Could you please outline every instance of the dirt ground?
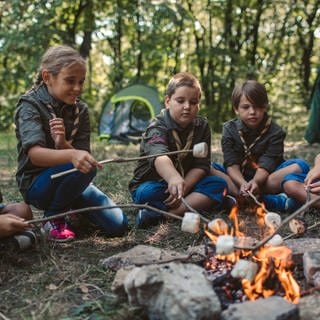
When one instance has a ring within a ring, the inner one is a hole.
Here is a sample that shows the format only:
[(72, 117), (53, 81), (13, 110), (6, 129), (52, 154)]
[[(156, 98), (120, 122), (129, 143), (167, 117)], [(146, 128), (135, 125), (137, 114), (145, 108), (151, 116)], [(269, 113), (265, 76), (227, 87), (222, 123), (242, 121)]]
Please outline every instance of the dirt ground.
[[(202, 243), (204, 235), (200, 234), (192, 235), (180, 232), (180, 221), (168, 223), (146, 230), (137, 230), (134, 225), (135, 213), (134, 209), (127, 210), (130, 228), (125, 237), (109, 239), (101, 236), (94, 232), (83, 232), (74, 242), (66, 244), (54, 244), (41, 237), (38, 226), (35, 230), (39, 238), (37, 245), (31, 250), (20, 252), (14, 249), (9, 245), (1, 248), (0, 271), (0, 319), (143, 319), (147, 318), (144, 311), (124, 303), (117, 302), (110, 289), (114, 276), (114, 272), (102, 268), (100, 260), (119, 252), (127, 250), (138, 244), (148, 244), (169, 249), (173, 249), (184, 252), (189, 246), (194, 246)], [(132, 174), (135, 163), (111, 164), (101, 170), (95, 180), (95, 184), (113, 198), (116, 203), (127, 203), (131, 201), (127, 188), (127, 183)], [(20, 201), (21, 197), (17, 191), (14, 178), (15, 166), (15, 149), (11, 146), (5, 145), (0, 151), (0, 164), (1, 188), (6, 202)], [(108, 145), (102, 142), (97, 142), (94, 147), (93, 152), (98, 159), (112, 158), (118, 156), (138, 156), (138, 145)], [(319, 145), (307, 145), (304, 141), (286, 143), (286, 152), (287, 158), (301, 157), (307, 160), (312, 166), (314, 157), (320, 150)], [(320, 220), (317, 210), (311, 210), (307, 216), (309, 226)], [(222, 156), (218, 143), (213, 143), (213, 161), (222, 161)], [(307, 232), (306, 236), (319, 237), (319, 226)], [(34, 209), (34, 217), (40, 217), (42, 213)], [(285, 229), (283, 235), (288, 234)]]

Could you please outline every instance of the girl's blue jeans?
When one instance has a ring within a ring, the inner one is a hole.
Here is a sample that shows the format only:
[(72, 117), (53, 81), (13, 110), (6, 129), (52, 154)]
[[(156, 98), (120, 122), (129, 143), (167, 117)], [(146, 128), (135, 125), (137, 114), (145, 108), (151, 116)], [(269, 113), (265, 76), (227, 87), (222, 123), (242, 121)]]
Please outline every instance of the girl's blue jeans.
[[(27, 202), (44, 211), (44, 216), (50, 216), (70, 210), (96, 206), (111, 206), (116, 204), (110, 198), (91, 183), (96, 174), (96, 170), (93, 170), (87, 174), (83, 174), (79, 170), (51, 180), (51, 175), (73, 168), (71, 163), (52, 167), (45, 170), (34, 180), (27, 193)], [(107, 236), (121, 236), (126, 232), (128, 225), (128, 221), (126, 216), (119, 207), (110, 209), (104, 209), (92, 211), (91, 213), (85, 213), (86, 217), (104, 232)]]

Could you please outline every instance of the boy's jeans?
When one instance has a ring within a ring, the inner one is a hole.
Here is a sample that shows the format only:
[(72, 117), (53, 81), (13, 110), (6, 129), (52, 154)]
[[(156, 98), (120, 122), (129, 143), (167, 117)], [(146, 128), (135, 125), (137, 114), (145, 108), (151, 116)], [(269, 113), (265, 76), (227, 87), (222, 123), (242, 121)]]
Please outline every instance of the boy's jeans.
[[(71, 209), (76, 209), (95, 206), (111, 206), (116, 204), (110, 198), (91, 183), (92, 180), (96, 174), (96, 170), (93, 170), (87, 174), (83, 174), (79, 170), (51, 180), (51, 175), (57, 173), (73, 168), (73, 164), (63, 164), (44, 170), (33, 182), (27, 193), (27, 202), (38, 208), (43, 210), (46, 217), (70, 210)], [(127, 218), (120, 208), (115, 208), (111, 209), (104, 209), (98, 210), (85, 214), (93, 223), (99, 227), (109, 236), (121, 236), (126, 232), (128, 224)]]

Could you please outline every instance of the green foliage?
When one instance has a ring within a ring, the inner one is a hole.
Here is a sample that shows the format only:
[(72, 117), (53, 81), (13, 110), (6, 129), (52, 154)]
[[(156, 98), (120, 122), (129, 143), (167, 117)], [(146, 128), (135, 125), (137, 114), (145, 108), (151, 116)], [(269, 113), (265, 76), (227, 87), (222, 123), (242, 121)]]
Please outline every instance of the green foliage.
[(88, 59), (87, 85), (83, 96), (91, 108), (91, 115), (95, 126), (103, 102), (119, 89), (131, 83), (142, 82), (157, 86), (160, 93), (164, 93), (166, 84), (173, 73), (186, 70), (192, 72), (200, 79), (203, 89), (203, 113), (207, 115), (214, 130), (219, 131), (223, 122), (233, 116), (230, 101), (231, 91), (236, 83), (245, 79), (254, 78), (267, 84), (270, 97), (274, 102), (275, 113), (284, 119), (290, 112), (290, 106), (297, 105), (301, 111), (308, 100), (319, 61), (319, 25), (320, 19), (319, 0), (304, 1), (286, 0), (269, 1), (219, 0), (196, 1), (186, 0), (179, 1), (115, 0), (104, 1), (92, 0), (24, 0), (0, 1), (0, 75), (3, 80), (0, 84), (0, 110), (1, 128), (11, 127), (15, 103), (14, 99), (31, 87), (38, 68), (41, 55), (51, 45), (62, 43), (73, 45)]

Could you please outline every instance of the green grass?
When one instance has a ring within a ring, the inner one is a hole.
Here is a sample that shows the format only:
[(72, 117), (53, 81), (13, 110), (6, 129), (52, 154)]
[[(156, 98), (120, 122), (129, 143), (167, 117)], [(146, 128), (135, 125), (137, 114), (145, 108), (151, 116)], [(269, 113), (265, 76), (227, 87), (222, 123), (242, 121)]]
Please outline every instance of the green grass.
[[(138, 244), (151, 244), (172, 249), (177, 247), (185, 249), (190, 245), (191, 236), (187, 235), (180, 237), (175, 236), (179, 231), (180, 227), (179, 223), (171, 223), (164, 231), (160, 226), (149, 230), (137, 230), (134, 225), (135, 213), (134, 208), (127, 210), (130, 228), (126, 236), (112, 239), (98, 236), (94, 233), (81, 236), (75, 241), (69, 244), (51, 244), (40, 237), (40, 242), (34, 250), (23, 252), (7, 251), (1, 248), (0, 273), (0, 309), (2, 314), (10, 319), (145, 319), (144, 311), (124, 303), (118, 303), (110, 289), (115, 273), (102, 267), (99, 261), (112, 255), (129, 249)], [(105, 165), (102, 170), (99, 170), (94, 182), (101, 190), (105, 192), (117, 203), (131, 203), (131, 198), (127, 187), (135, 166), (135, 161), (126, 163), (113, 163)], [(0, 133), (0, 162), (1, 188), (5, 202), (21, 201), (21, 196), (17, 189), (15, 180), (16, 156), (16, 141), (13, 133)], [(109, 159), (121, 156), (128, 157), (138, 155), (138, 145), (108, 145), (105, 140), (101, 141), (94, 135), (92, 141), (92, 152), (97, 160)], [(40, 217), (41, 213), (34, 209), (34, 217)], [(39, 228), (35, 227), (36, 232), (40, 235)], [(193, 241), (199, 238), (195, 236)]]

